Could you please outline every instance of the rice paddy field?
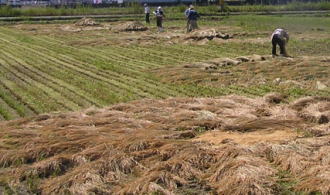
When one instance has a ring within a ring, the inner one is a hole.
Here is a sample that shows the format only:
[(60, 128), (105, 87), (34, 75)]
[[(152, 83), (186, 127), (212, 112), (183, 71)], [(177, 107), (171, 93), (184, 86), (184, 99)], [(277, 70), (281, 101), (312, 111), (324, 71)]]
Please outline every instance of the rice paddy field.
[[(282, 91), (293, 97), (312, 94), (329, 95), (329, 90), (315, 90), (314, 83), (310, 83), (305, 88), (293, 85), (284, 89), (269, 82), (257, 83), (248, 86), (244, 86), (234, 81), (225, 85), (216, 81), (215, 73), (199, 71), (201, 79), (188, 78), (183, 82), (175, 77), (185, 76), (187, 71), (179, 71), (177, 76), (165, 73), (188, 63), (203, 61), (209, 59), (225, 57), (235, 57), (254, 54), (263, 55), (269, 55), (271, 50), (269, 36), (274, 28), (281, 24), (290, 30), (292, 38), (288, 47), (289, 53), (296, 57), (303, 56), (327, 56), (330, 50), (329, 45), (329, 17), (313, 17), (239, 16), (233, 17), (199, 21), (202, 29), (214, 28), (222, 32), (235, 36), (230, 40), (195, 41), (187, 42), (179, 38), (184, 36), (184, 21), (165, 21), (166, 32), (158, 35), (154, 27), (150, 25), (150, 30), (142, 32), (115, 32), (108, 29), (121, 23), (100, 23), (109, 27), (79, 27), (68, 24), (25, 24), (5, 25), (0, 28), (0, 44), (2, 49), (0, 54), (1, 94), (1, 102), (0, 117), (6, 120), (43, 113), (59, 111), (72, 111), (93, 106), (99, 107), (116, 103), (145, 98), (190, 97), (211, 97), (229, 94), (243, 94), (251, 96), (256, 96), (275, 91)], [(297, 83), (307, 79), (314, 82), (318, 79), (329, 84), (329, 64), (324, 62), (322, 66), (310, 63), (305, 67), (286, 67), (294, 74), (299, 74)], [(273, 72), (272, 79), (281, 78), (289, 80), (290, 75), (282, 75), (284, 70)], [(234, 77), (240, 77), (240, 73), (250, 67), (241, 67), (243, 70), (232, 70)], [(264, 71), (272, 71), (273, 65), (265, 64)], [(226, 67), (229, 71), (236, 68)]]
[[(3, 23), (0, 29), (0, 194), (330, 194), (330, 150), (329, 146), (330, 140), (330, 18), (326, 15), (280, 15), (274, 16), (240, 15), (234, 16), (209, 16), (198, 20), (200, 30), (186, 34), (186, 20), (168, 17), (164, 22), (165, 32), (158, 33), (153, 19), (151, 25), (144, 25), (140, 17), (134, 23), (125, 18), (121, 21), (94, 20), (37, 22)], [(278, 26), (287, 29), (291, 38), (287, 46), (289, 58), (271, 56), (270, 34)]]

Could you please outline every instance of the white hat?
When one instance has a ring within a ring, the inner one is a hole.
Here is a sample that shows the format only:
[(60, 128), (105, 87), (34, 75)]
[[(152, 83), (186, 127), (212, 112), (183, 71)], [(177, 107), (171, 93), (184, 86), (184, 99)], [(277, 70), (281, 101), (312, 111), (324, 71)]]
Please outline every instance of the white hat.
[(163, 8), (160, 6), (156, 9), (161, 10)]

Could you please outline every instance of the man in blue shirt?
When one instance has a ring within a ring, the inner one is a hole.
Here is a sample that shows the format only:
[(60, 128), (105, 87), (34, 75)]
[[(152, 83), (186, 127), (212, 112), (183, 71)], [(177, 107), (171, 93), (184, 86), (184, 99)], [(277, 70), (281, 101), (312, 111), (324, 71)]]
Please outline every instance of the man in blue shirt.
[(197, 20), (200, 16), (197, 11), (195, 11), (193, 6), (190, 6), (190, 10), (188, 14), (188, 21), (189, 25), (188, 28), (188, 32), (190, 32), (196, 29), (198, 29)]

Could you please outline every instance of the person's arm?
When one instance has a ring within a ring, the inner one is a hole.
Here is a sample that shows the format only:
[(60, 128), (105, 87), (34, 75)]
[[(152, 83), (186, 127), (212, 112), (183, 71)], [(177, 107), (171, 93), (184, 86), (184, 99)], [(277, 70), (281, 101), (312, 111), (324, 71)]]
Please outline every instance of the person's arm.
[(285, 32), (286, 43), (287, 42), (289, 42), (289, 36), (287, 32)]
[(188, 17), (189, 13), (189, 9), (188, 8), (185, 12), (185, 16)]

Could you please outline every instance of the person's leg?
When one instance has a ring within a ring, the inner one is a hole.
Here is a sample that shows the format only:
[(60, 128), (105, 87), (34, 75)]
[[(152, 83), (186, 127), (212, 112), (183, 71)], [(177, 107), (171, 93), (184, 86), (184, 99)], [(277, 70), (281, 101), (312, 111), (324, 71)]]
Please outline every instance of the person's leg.
[(286, 52), (285, 43), (285, 41), (284, 40), (280, 40), (279, 42), (280, 50), (280, 54), (286, 57), (287, 56), (288, 56)]
[(163, 20), (164, 19), (160, 18), (160, 32), (163, 32), (163, 25), (162, 24)]
[(150, 22), (150, 13), (146, 13), (146, 23), (149, 24)]
[(194, 30), (198, 28), (197, 25), (197, 20), (192, 20), (191, 23), (191, 30)]
[(274, 56), (278, 55), (276, 53), (276, 49), (277, 41), (276, 37), (273, 37), (272, 40), (272, 55)]
[(158, 30), (160, 33), (161, 27), (161, 21), (160, 17), (156, 17), (156, 21)]
[(188, 27), (188, 32), (191, 32), (193, 30), (192, 27), (192, 20), (189, 20)]
[(190, 32), (190, 23), (189, 19), (187, 19), (186, 30), (187, 33)]

